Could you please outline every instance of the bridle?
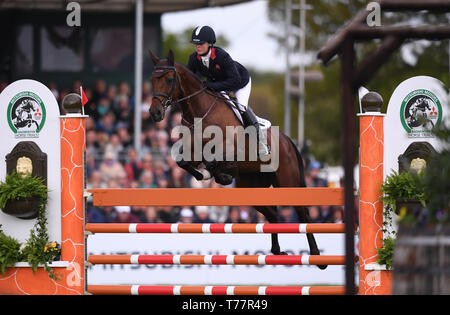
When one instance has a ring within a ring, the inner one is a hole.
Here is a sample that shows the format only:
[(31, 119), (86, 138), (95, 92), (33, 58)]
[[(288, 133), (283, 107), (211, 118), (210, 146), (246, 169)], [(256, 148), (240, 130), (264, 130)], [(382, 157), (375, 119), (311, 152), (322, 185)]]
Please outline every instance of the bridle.
[[(228, 99), (220, 95), (215, 94), (210, 91), (205, 87), (187, 96), (174, 100), (173, 99), (176, 88), (178, 81), (178, 74), (175, 66), (154, 66), (154, 72), (159, 72), (156, 77), (160, 77), (164, 75), (168, 72), (173, 71), (175, 75), (171, 85), (170, 93), (168, 94), (165, 93), (152, 91), (152, 97), (158, 100), (162, 106), (164, 115), (167, 108), (173, 103), (177, 103), (188, 100), (193, 97), (203, 92), (205, 92), (215, 97), (214, 101), (212, 103), (209, 108), (200, 120), (202, 120), (210, 113), (217, 102), (218, 98), (228, 102)], [(188, 124), (189, 128), (193, 127), (195, 123), (190, 122), (183, 118), (184, 121)]]
[(172, 104), (178, 78), (178, 75), (175, 66), (157, 66), (154, 68), (154, 72), (159, 72), (161, 73), (157, 76), (159, 77), (170, 71), (174, 71), (175, 73), (174, 79), (172, 81), (171, 89), (169, 94), (158, 92), (152, 91), (152, 97), (157, 99), (161, 104), (163, 108), (163, 112), (165, 112), (168, 107)]
[(161, 72), (158, 76), (159, 77), (171, 71), (175, 73), (174, 79), (172, 81), (170, 92), (169, 94), (164, 93), (160, 92), (156, 92), (152, 91), (152, 96), (158, 100), (161, 104), (163, 108), (163, 114), (168, 107), (174, 103), (178, 103), (189, 99), (205, 91), (206, 87), (203, 88), (189, 95), (182, 98), (176, 99), (178, 100), (173, 100), (173, 98), (178, 80), (178, 74), (175, 66), (155, 66), (154, 71)]

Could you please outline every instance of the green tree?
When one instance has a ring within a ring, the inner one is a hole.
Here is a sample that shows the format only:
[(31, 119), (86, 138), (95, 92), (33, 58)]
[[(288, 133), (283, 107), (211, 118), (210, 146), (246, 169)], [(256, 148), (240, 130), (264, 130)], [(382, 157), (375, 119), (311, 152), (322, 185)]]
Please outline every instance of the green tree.
[[(325, 68), (317, 59), (306, 69), (320, 69), (325, 77), (321, 82), (307, 82), (305, 100), (305, 137), (312, 141), (311, 153), (320, 161), (335, 164), (341, 164), (341, 136), (340, 105), (341, 101), (340, 84), (340, 64), (335, 59)], [(379, 93), (383, 96), (384, 104), (382, 111), (386, 110), (391, 95), (396, 87), (405, 79), (418, 75), (429, 75), (439, 79), (448, 85), (449, 80), (448, 41), (425, 42), (409, 42), (396, 52), (392, 56), (378, 71), (367, 84), (368, 89)], [(307, 53), (315, 55), (337, 31), (352, 19), (358, 12), (366, 7), (368, 0), (332, 0), (314, 1), (310, 0), (306, 2), (314, 8), (306, 13), (306, 43)], [(382, 12), (382, 25), (400, 24), (404, 25), (427, 24), (448, 24), (448, 18), (443, 14), (432, 14), (425, 12), (396, 12), (387, 14)], [(268, 18), (283, 31), (285, 16), (285, 0), (269, 0)], [(361, 62), (380, 42), (371, 41), (357, 44), (355, 49), (357, 60)], [(277, 120), (282, 120), (283, 114), (283, 86), (277, 91), (281, 96), (280, 101), (277, 105)], [(293, 118), (291, 122), (293, 135), (297, 128), (296, 113), (297, 107), (294, 101), (291, 106)], [(271, 36), (283, 47), (285, 39), (283, 32), (279, 33), (274, 32)], [(299, 27), (299, 16), (298, 11), (294, 10), (292, 16), (292, 25)], [(300, 0), (292, 0), (293, 5), (298, 5)], [(293, 49), (298, 51), (298, 42), (296, 42)], [(409, 61), (408, 55), (413, 56), (415, 60)], [(355, 115), (357, 108), (355, 104)]]

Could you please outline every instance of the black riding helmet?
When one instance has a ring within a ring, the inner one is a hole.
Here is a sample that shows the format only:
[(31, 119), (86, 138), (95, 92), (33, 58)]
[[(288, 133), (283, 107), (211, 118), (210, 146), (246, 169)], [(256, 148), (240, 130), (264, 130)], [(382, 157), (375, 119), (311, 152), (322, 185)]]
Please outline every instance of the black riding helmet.
[(211, 27), (207, 26), (198, 26), (192, 31), (191, 43), (196, 44), (204, 44), (202, 43), (207, 42), (211, 45), (212, 45), (216, 42), (216, 38), (214, 30)]

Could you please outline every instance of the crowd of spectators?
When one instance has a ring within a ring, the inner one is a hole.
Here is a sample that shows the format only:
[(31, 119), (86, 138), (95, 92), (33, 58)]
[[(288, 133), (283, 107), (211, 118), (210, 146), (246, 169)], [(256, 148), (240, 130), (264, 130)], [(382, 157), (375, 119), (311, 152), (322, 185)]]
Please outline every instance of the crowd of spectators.
[[(154, 123), (149, 116), (149, 110), (151, 103), (151, 89), (149, 81), (144, 82), (142, 90), (142, 105), (140, 109), (142, 113), (142, 123), (141, 148), (138, 153), (133, 146), (134, 98), (129, 85), (125, 82), (115, 85), (107, 85), (105, 81), (99, 79), (93, 87), (82, 87), (89, 101), (85, 106), (85, 114), (89, 115), (86, 124), (86, 175), (88, 188), (199, 188), (222, 187), (213, 180), (199, 182), (176, 164), (170, 153), (170, 148), (177, 139), (170, 133), (174, 126), (181, 124), (181, 113), (176, 111), (166, 114), (165, 119), (158, 123)], [(92, 201), (88, 199), (87, 206), (87, 221), (93, 223), (262, 223), (266, 222), (264, 216), (252, 207), (244, 206), (214, 206), (144, 207), (130, 206), (110, 207), (94, 207)], [(312, 223), (340, 223), (343, 219), (342, 207), (317, 206), (309, 208), (309, 215)], [(306, 169), (307, 187), (327, 187), (327, 181), (319, 176), (320, 164), (314, 161)], [(80, 81), (74, 81), (71, 89), (59, 89), (54, 82), (47, 84), (60, 104), (65, 95), (72, 92), (80, 93)], [(278, 209), (279, 223), (299, 222), (297, 215), (292, 207), (285, 206)], [(7, 84), (0, 84), (0, 89), (4, 88)]]

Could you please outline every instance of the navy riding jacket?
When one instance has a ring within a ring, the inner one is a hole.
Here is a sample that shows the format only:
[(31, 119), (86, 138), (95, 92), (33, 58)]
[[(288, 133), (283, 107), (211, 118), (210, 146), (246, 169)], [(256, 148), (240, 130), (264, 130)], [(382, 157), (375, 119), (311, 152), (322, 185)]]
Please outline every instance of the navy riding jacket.
[(187, 67), (195, 74), (203, 76), (207, 78), (206, 86), (215, 91), (236, 91), (248, 84), (250, 76), (246, 68), (239, 63), (233, 60), (226, 51), (219, 47), (211, 47), (211, 53), (209, 63), (209, 68), (203, 65), (200, 55), (195, 52), (190, 55)]

